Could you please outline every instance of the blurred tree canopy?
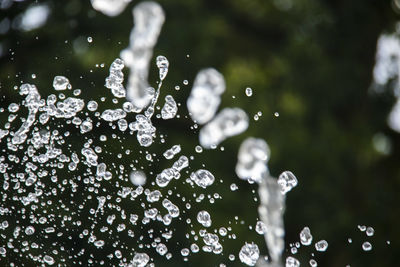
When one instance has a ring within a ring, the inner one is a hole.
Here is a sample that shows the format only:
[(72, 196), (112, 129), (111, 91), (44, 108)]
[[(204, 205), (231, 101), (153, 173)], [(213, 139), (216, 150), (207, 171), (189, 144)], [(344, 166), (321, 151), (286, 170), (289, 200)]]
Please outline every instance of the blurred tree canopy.
[[(169, 260), (153, 254), (157, 266), (215, 266), (222, 262), (230, 266), (241, 266), (237, 254), (244, 241), (254, 241), (260, 246), (262, 255), (267, 253), (263, 238), (248, 227), (255, 225), (257, 218), (257, 186), (238, 179), (234, 171), (238, 147), (246, 136), (260, 137), (267, 141), (272, 151), (269, 167), (272, 175), (277, 176), (284, 170), (290, 170), (298, 177), (299, 185), (287, 195), (285, 219), (286, 247), (285, 257), (291, 254), (289, 244), (299, 241), (298, 234), (304, 226), (309, 226), (315, 240), (325, 239), (330, 243), (326, 253), (316, 253), (312, 248), (302, 247), (295, 256), (306, 266), (310, 258), (315, 258), (320, 266), (396, 266), (400, 232), (396, 222), (400, 219), (400, 135), (387, 127), (386, 118), (395, 101), (392, 90), (377, 94), (370, 90), (378, 35), (393, 30), (398, 17), (390, 1), (374, 0), (332, 1), (294, 0), (159, 0), (166, 13), (166, 20), (154, 52), (166, 56), (170, 62), (170, 70), (163, 87), (161, 99), (167, 94), (172, 94), (177, 101), (182, 103), (180, 113), (183, 118), (187, 114), (186, 103), (195, 75), (200, 69), (211, 66), (223, 73), (227, 83), (227, 90), (223, 96), (221, 107), (236, 106), (243, 108), (251, 118), (260, 110), (263, 114), (257, 121), (252, 119), (249, 128), (245, 134), (229, 139), (222, 144), (224, 151), (216, 150), (194, 154), (198, 130), (193, 134), (190, 119), (171, 122), (156, 120), (158, 132), (169, 132), (169, 144), (180, 143), (188, 155), (194, 155), (199, 168), (203, 162), (222, 182), (205, 194), (219, 193), (223, 199), (211, 205), (202, 202), (201, 206), (212, 214), (215, 225), (232, 227), (237, 239), (224, 244), (224, 256), (203, 253), (191, 255), (187, 263), (178, 255)], [(121, 15), (111, 18), (93, 10), (89, 1), (72, 0), (66, 1), (47, 0), (15, 2), (9, 7), (0, 11), (0, 21), (7, 17), (11, 22), (30, 5), (45, 3), (52, 9), (46, 25), (38, 29), (26, 32), (13, 28), (0, 35), (0, 104), (5, 108), (12, 102), (19, 102), (20, 98), (13, 87), (24, 82), (35, 83), (43, 96), (51, 94), (53, 77), (58, 74), (67, 76), (75, 88), (82, 88), (82, 98), (94, 99), (106, 94), (103, 84), (110, 64), (129, 43), (129, 35), (133, 22), (131, 10), (137, 1), (133, 1)], [(374, 149), (372, 140), (379, 133), (390, 140), (391, 150), (387, 156)], [(179, 255), (180, 247), (190, 245), (185, 237), (186, 225), (181, 222), (182, 232), (177, 231), (175, 253)], [(374, 227), (375, 235), (369, 239), (356, 226), (365, 225)], [(196, 192), (178, 184), (174, 190), (187, 197)], [(66, 240), (65, 247), (86, 248), (77, 237), (74, 242)], [(136, 152), (140, 149), (134, 137), (123, 144)], [(171, 163), (160, 162), (147, 171), (157, 173)], [(169, 146), (166, 144), (151, 148), (152, 153), (161, 154)], [(361, 244), (367, 240), (374, 246), (371, 252), (361, 250)], [(150, 82), (155, 85), (157, 71), (153, 59)], [(121, 144), (114, 140), (108, 146), (117, 155)], [(247, 86), (253, 88), (253, 97), (246, 97), (243, 92)], [(8, 260), (0, 257), (0, 264), (10, 262), (15, 255), (10, 253)], [(235, 182), (240, 189), (232, 192), (228, 186)], [(226, 259), (231, 252), (237, 259), (232, 263)], [(100, 104), (104, 109), (112, 105), (110, 100)], [(99, 132), (112, 134), (112, 129), (100, 128)], [(75, 144), (80, 145), (80, 137), (76, 129)], [(0, 114), (1, 122), (7, 121), (6, 114)], [(194, 220), (196, 214), (194, 210), (187, 215)], [(95, 255), (101, 255), (102, 251), (89, 251)], [(89, 36), (93, 38), (93, 43), (86, 42)], [(183, 85), (182, 80), (188, 80), (190, 85)], [(175, 85), (181, 86), (179, 92), (174, 89)], [(109, 160), (119, 160), (110, 154)], [(104, 68), (95, 66), (102, 63), (106, 64)]]

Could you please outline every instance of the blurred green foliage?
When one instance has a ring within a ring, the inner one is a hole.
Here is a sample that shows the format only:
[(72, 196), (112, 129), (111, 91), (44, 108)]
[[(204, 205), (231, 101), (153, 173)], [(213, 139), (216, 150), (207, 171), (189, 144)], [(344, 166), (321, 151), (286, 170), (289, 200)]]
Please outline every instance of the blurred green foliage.
[[(187, 217), (194, 220), (198, 210), (204, 208), (211, 213), (214, 227), (231, 226), (238, 239), (224, 243), (224, 254), (219, 256), (203, 253), (190, 256), (188, 262), (183, 262), (178, 250), (190, 244), (184, 235), (191, 230), (184, 222), (176, 222), (174, 239), (167, 246), (177, 255), (168, 261), (153, 254), (157, 266), (215, 266), (222, 262), (230, 266), (240, 266), (238, 252), (244, 241), (254, 241), (259, 245), (263, 254), (267, 253), (263, 238), (247, 227), (255, 225), (257, 218), (257, 186), (238, 179), (234, 172), (238, 147), (246, 136), (262, 137), (267, 141), (272, 151), (269, 169), (275, 177), (285, 170), (291, 170), (299, 178), (299, 185), (288, 194), (285, 218), (286, 244), (297, 242), (300, 230), (305, 226), (309, 226), (316, 241), (324, 238), (330, 243), (326, 253), (315, 253), (313, 248), (302, 247), (296, 256), (306, 266), (313, 251), (319, 266), (396, 266), (398, 261), (396, 252), (400, 251), (398, 221), (400, 217), (400, 135), (387, 128), (386, 118), (395, 100), (390, 89), (379, 95), (370, 91), (377, 39), (382, 32), (391, 30), (398, 18), (389, 1), (375, 0), (364, 1), (266, 0), (163, 0), (159, 2), (166, 12), (166, 20), (154, 54), (166, 56), (170, 62), (170, 71), (162, 89), (161, 100), (167, 94), (172, 94), (177, 101), (182, 103), (179, 114), (186, 116), (186, 100), (196, 73), (202, 68), (212, 66), (224, 74), (227, 84), (221, 107), (237, 106), (246, 110), (251, 118), (259, 111), (263, 113), (258, 121), (251, 120), (248, 132), (223, 142), (224, 152), (217, 150), (194, 154), (198, 130), (193, 133), (190, 119), (170, 121), (155, 121), (159, 133), (168, 133), (168, 144), (154, 144), (150, 151), (159, 155), (172, 144), (181, 143), (185, 155), (195, 155), (191, 169), (200, 168), (202, 163), (221, 181), (203, 193), (212, 195), (215, 191), (223, 197), (214, 204), (205, 201), (188, 211)], [(89, 1), (70, 0), (66, 1), (47, 0), (52, 11), (46, 26), (28, 33), (13, 29), (0, 37), (3, 52), (0, 61), (0, 87), (2, 108), (21, 99), (12, 88), (23, 82), (35, 83), (43, 97), (52, 93), (51, 83), (55, 75), (67, 75), (75, 89), (81, 87), (83, 99), (96, 99), (109, 93), (103, 86), (109, 65), (128, 44), (133, 21), (131, 12), (136, 0), (119, 16), (112, 19), (92, 10)], [(142, 155), (134, 137), (130, 136), (122, 141), (110, 140), (108, 144), (109, 154), (103, 157), (117, 165), (126, 160), (115, 158), (122, 146), (132, 150), (132, 155)], [(88, 251), (82, 259), (92, 252), (95, 258), (105, 252), (92, 249), (77, 237), (61, 240), (67, 251), (84, 249)], [(391, 140), (392, 149), (389, 155), (382, 155), (373, 148), (372, 139), (379, 132)], [(11, 8), (1, 11), (0, 18), (12, 19), (25, 10), (32, 1), (14, 2)], [(196, 191), (184, 185), (178, 185), (171, 190), (190, 199)], [(375, 227), (375, 236), (368, 238), (357, 229), (357, 225), (366, 225)], [(156, 174), (171, 164), (162, 160), (145, 171)], [(71, 127), (73, 145), (78, 148), (82, 144), (79, 132)], [(100, 127), (93, 135), (112, 134), (111, 127)], [(362, 251), (361, 244), (369, 239), (374, 249), (369, 252)], [(153, 61), (150, 81), (154, 86), (156, 79), (156, 69)], [(253, 88), (253, 97), (246, 97), (243, 92), (247, 86)], [(230, 183), (236, 183), (240, 190), (233, 192), (229, 189)], [(238, 257), (234, 263), (226, 259), (231, 252)], [(113, 104), (107, 99), (99, 109), (108, 108)], [(148, 229), (134, 230), (137, 236)], [(129, 201), (123, 201), (120, 206), (130, 206)], [(106, 68), (94, 67), (105, 62)], [(189, 81), (188, 87), (182, 84), (183, 79)], [(86, 205), (98, 206), (96, 200)], [(87, 42), (88, 35), (94, 39), (92, 43)], [(0, 114), (2, 121), (6, 120), (5, 114)], [(173, 90), (176, 85), (182, 88), (178, 91)], [(347, 238), (352, 238), (353, 243), (349, 244)], [(53, 209), (60, 214), (62, 209)], [(112, 191), (110, 184), (106, 189)]]

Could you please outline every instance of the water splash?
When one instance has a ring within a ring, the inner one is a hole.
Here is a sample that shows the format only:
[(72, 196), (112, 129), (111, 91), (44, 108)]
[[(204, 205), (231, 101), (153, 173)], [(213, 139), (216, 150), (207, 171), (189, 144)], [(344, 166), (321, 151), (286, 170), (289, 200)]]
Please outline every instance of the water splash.
[(274, 178), (267, 176), (259, 183), (258, 193), (260, 200), (260, 204), (258, 210), (261, 219), (265, 224), (268, 231), (264, 235), (271, 259), (273, 263), (278, 264), (281, 262), (281, 257), (284, 247), (284, 233), (283, 215), (285, 208), (285, 195), (282, 195), (279, 186)]
[[(134, 7), (135, 26), (131, 34), (130, 47), (121, 52), (121, 57), (111, 63), (105, 84), (114, 98), (127, 99), (121, 106), (103, 110), (95, 100), (85, 101), (77, 97), (79, 93), (74, 91), (74, 97), (64, 97), (72, 87), (68, 77), (55, 76), (53, 86), (58, 95), (52, 94), (43, 100), (34, 84), (23, 84), (20, 88), (20, 94), (26, 96), (23, 104), (28, 110), (28, 115), (20, 128), (14, 131), (10, 126), (0, 131), (0, 139), (7, 140), (7, 149), (11, 151), (21, 150), (25, 154), (21, 158), (15, 155), (0, 158), (0, 172), (5, 176), (3, 198), (16, 206), (20, 204), (30, 208), (29, 215), (35, 216), (35, 226), (15, 227), (12, 235), (16, 238), (23, 235), (34, 236), (44, 231), (49, 239), (60, 240), (64, 234), (58, 228), (65, 228), (65, 232), (98, 250), (113, 247), (111, 254), (106, 257), (111, 261), (117, 259), (120, 266), (144, 266), (154, 263), (147, 250), (153, 249), (160, 255), (170, 260), (172, 254), (166, 245), (174, 234), (173, 227), (167, 228), (175, 220), (181, 220), (186, 212), (172, 197), (172, 187), (162, 190), (186, 175), (190, 177), (183, 181), (192, 187), (207, 191), (217, 179), (209, 170), (201, 168), (195, 171), (189, 169), (189, 158), (183, 154), (168, 167), (156, 175), (142, 171), (137, 159), (127, 163), (115, 163), (124, 160), (122, 153), (117, 155), (115, 160), (106, 160), (108, 138), (117, 139), (126, 155), (130, 155), (130, 149), (123, 148), (123, 140), (135, 133), (139, 144), (145, 148), (154, 144), (156, 129), (151, 120), (155, 112), (162, 84), (168, 73), (169, 63), (166, 57), (158, 56), (156, 60), (160, 80), (157, 89), (150, 87), (147, 80), (152, 52), (164, 21), (164, 14), (158, 3), (144, 2)], [(236, 171), (241, 179), (259, 183), (260, 206), (259, 211), (261, 221), (257, 224), (266, 241), (272, 261), (269, 266), (280, 265), (283, 246), (283, 224), (284, 198), (276, 179), (270, 177), (267, 165), (270, 154), (268, 145), (262, 139), (248, 138), (240, 146)], [(227, 138), (244, 132), (248, 126), (248, 115), (241, 108), (224, 108), (216, 115), (225, 87), (224, 76), (214, 69), (210, 68), (200, 71), (197, 75), (187, 103), (191, 118), (198, 124), (205, 124), (199, 134), (200, 144), (207, 149), (215, 147)], [(80, 257), (86, 252), (73, 249), (67, 253), (54, 249), (52, 257), (45, 249), (40, 256), (29, 255), (35, 262), (49, 264), (70, 261), (74, 264), (104, 265), (106, 259), (91, 259), (82, 263)], [(231, 228), (221, 227), (213, 233), (201, 228), (198, 235), (204, 243), (201, 250), (207, 253), (222, 254), (226, 236), (235, 240), (235, 234), (228, 234)], [(261, 254), (256, 243), (246, 243), (239, 252), (239, 260), (254, 267)], [(177, 117), (177, 105), (172, 95), (167, 95), (161, 114), (162, 119), (171, 119)], [(58, 218), (41, 214), (38, 210), (54, 207), (50, 196), (57, 196), (61, 209), (68, 215)], [(153, 229), (148, 230), (146, 237), (135, 235), (136, 226), (141, 231), (152, 222), (159, 222), (166, 229), (156, 234)], [(212, 225), (211, 214), (205, 210), (199, 210), (196, 219), (201, 226), (209, 229)], [(66, 144), (71, 133), (65, 125), (75, 127), (82, 136), (82, 144)], [(180, 252), (183, 257), (200, 252), (200, 246), (193, 242), (190, 246), (181, 248)], [(166, 159), (171, 160), (182, 151), (180, 145), (174, 145), (163, 154)], [(93, 138), (94, 131), (106, 125), (114, 131), (110, 136), (102, 134)], [(205, 199), (205, 195), (201, 193), (182, 207), (190, 210), (193, 203), (199, 203)], [(150, 165), (161, 158), (145, 150), (143, 154)], [(125, 242), (118, 243), (125, 238), (141, 243), (133, 252)], [(123, 70), (125, 66), (131, 69), (125, 91)], [(12, 102), (7, 109), (12, 113), (17, 113), (21, 105)], [(221, 196), (217, 193), (208, 199), (211, 204)], [(110, 14), (117, 14), (116, 7), (107, 7)], [(143, 245), (142, 240), (147, 237), (152, 240), (151, 244)], [(11, 212), (4, 207), (0, 207), (1, 215)], [(144, 110), (143, 114), (136, 114), (133, 121), (129, 113), (139, 113)], [(7, 254), (6, 248), (0, 247), (0, 254)], [(18, 170), (21, 164), (25, 169), (22, 173)], [(202, 152), (202, 147), (196, 148), (196, 152)], [(130, 209), (119, 203), (128, 203)], [(229, 255), (230, 260), (235, 259), (234, 255)], [(52, 227), (45, 224), (50, 220)], [(87, 221), (80, 221), (83, 216)]]
[(160, 5), (154, 2), (142, 2), (133, 8), (134, 23), (135, 25), (130, 36), (130, 46), (121, 52), (121, 57), (124, 61), (126, 66), (130, 67), (130, 73), (127, 88), (127, 96), (137, 110), (141, 110), (149, 104), (154, 95), (149, 87), (148, 80), (149, 65), (152, 55), (153, 49), (156, 43), (165, 19), (165, 15)]

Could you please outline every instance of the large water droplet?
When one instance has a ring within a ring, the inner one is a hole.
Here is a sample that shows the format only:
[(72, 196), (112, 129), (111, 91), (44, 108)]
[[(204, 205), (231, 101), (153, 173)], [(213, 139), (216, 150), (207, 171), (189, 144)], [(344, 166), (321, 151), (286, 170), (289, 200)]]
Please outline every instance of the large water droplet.
[(259, 257), (259, 249), (257, 245), (253, 243), (245, 243), (245, 245), (243, 245), (239, 253), (239, 258), (241, 262), (248, 265), (249, 266), (254, 266), (256, 263)]
[(278, 183), (281, 187), (281, 190), (282, 194), (285, 194), (291, 190), (292, 190), (292, 188), (296, 186), (298, 183), (297, 179), (293, 173), (289, 171), (283, 171), (285, 172), (281, 173), (278, 179)]
[(315, 247), (317, 251), (323, 252), (327, 250), (328, 246), (328, 242), (325, 240), (320, 240), (322, 241), (317, 241), (319, 242), (315, 243)]
[(204, 211), (200, 211), (197, 215), (197, 221), (205, 227), (210, 227), (212, 223), (210, 214), (206, 211), (202, 210)]
[(301, 244), (307, 246), (311, 244), (312, 242), (313, 236), (312, 236), (309, 228), (308, 227), (304, 227), (302, 231), (300, 233), (300, 240)]
[(54, 89), (58, 91), (67, 89), (69, 85), (69, 81), (66, 77), (62, 76), (55, 76), (53, 81), (53, 85)]

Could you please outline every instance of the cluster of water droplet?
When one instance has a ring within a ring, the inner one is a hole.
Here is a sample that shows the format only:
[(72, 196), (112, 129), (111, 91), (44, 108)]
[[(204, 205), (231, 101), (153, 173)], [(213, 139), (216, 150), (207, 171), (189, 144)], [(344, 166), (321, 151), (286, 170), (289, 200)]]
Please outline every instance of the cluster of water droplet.
[[(0, 208), (0, 215), (9, 218), (1, 223), (1, 230), (10, 229), (0, 236), (8, 245), (0, 245), (0, 256), (6, 257), (11, 253), (21, 253), (21, 261), (28, 259), (40, 264), (94, 265), (145, 266), (153, 264), (149, 251), (153, 250), (166, 259), (174, 257), (167, 244), (176, 233), (174, 223), (185, 223), (192, 228), (185, 236), (190, 242), (190, 246), (181, 245), (180, 253), (186, 261), (190, 254), (200, 252), (222, 254), (225, 239), (237, 239), (231, 227), (212, 229), (211, 214), (202, 208), (196, 212), (196, 220), (184, 217), (194, 204), (202, 202), (206, 195), (196, 193), (189, 199), (174, 191), (176, 187), (169, 185), (184, 177), (180, 182), (205, 192), (218, 180), (206, 167), (193, 169), (189, 166), (193, 156), (177, 155), (183, 151), (179, 144), (172, 146), (163, 153), (165, 160), (175, 159), (169, 167), (155, 174), (151, 171), (146, 174), (145, 169), (161, 159), (158, 155), (144, 150), (147, 166), (134, 159), (128, 157), (133, 149), (124, 147), (124, 141), (136, 134), (139, 149), (150, 147), (156, 138), (160, 138), (164, 144), (169, 140), (163, 135), (157, 136), (152, 120), (153, 116), (160, 107), (156, 107), (163, 81), (168, 74), (169, 62), (165, 56), (157, 56), (156, 63), (159, 73), (159, 81), (156, 90), (147, 81), (152, 52), (164, 20), (164, 14), (160, 6), (153, 2), (143, 2), (134, 7), (135, 26), (132, 30), (129, 47), (121, 52), (121, 56), (111, 63), (104, 85), (111, 91), (112, 97), (125, 100), (122, 105), (115, 99), (116, 108), (102, 109), (97, 101), (79, 98), (81, 89), (73, 90), (73, 96), (67, 96), (73, 86), (67, 77), (59, 76), (54, 77), (53, 85), (55, 93), (43, 98), (35, 85), (24, 83), (19, 88), (20, 95), (25, 97), (21, 104), (11, 103), (8, 107), (9, 114), (8, 121), (0, 131), (0, 145), (3, 154), (0, 158), (0, 172), (4, 178)], [(241, 179), (259, 183), (260, 205), (259, 209), (260, 219), (256, 226), (256, 232), (265, 236), (273, 264), (278, 264), (283, 250), (283, 217), (285, 193), (297, 184), (297, 179), (291, 172), (285, 171), (278, 180), (269, 176), (267, 164), (270, 154), (269, 147), (262, 139), (248, 138), (242, 144), (239, 151), (236, 172)], [(195, 151), (202, 154), (203, 149), (215, 148), (227, 138), (240, 134), (248, 128), (249, 120), (247, 114), (240, 108), (225, 108), (217, 113), (225, 85), (223, 75), (211, 68), (198, 72), (186, 105), (194, 122), (203, 125), (199, 133), (200, 146), (196, 146)], [(257, 244), (248, 242), (237, 252), (241, 262), (254, 266), (261, 256)], [(178, 118), (178, 105), (172, 95), (166, 95), (163, 107), (156, 117), (164, 120)], [(114, 5), (101, 0), (92, 0), (93, 7), (109, 15), (116, 15), (122, 11), (128, 1), (112, 1)], [(108, 151), (107, 140), (116, 140), (122, 152), (115, 155)], [(19, 127), (15, 121), (22, 106), (26, 107), (28, 114)], [(123, 69), (126, 65), (130, 70), (128, 82), (125, 90)], [(74, 134), (80, 134), (81, 142), (76, 145), (68, 140)], [(217, 193), (207, 195), (212, 204), (222, 197)], [(104, 257), (95, 258), (91, 249), (104, 251)], [(9, 258), (10, 265), (18, 265), (18, 259)], [(109, 127), (111, 132), (94, 133)], [(230, 186), (233, 192), (239, 188), (235, 183)], [(235, 260), (235, 255), (229, 254), (229, 261)], [(248, 88), (245, 95), (251, 96), (252, 90)]]

